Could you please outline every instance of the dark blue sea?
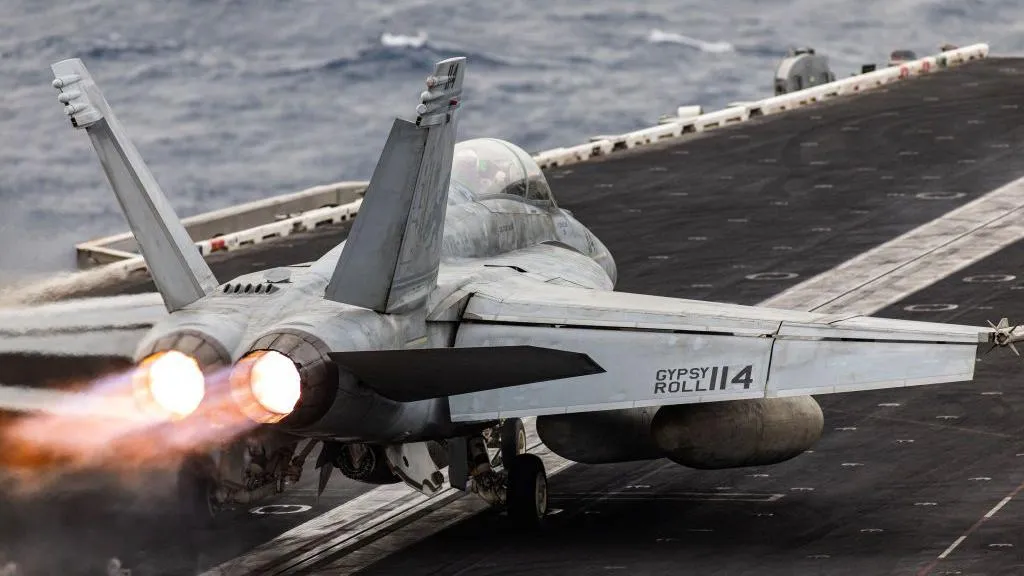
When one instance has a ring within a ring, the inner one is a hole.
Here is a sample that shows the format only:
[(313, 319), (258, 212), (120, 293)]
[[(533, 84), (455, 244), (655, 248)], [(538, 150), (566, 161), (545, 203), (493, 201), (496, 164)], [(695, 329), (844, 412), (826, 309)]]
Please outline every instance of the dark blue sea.
[(809, 45), (830, 56), (833, 69), (842, 77), (870, 62), (882, 62), (894, 47), (932, 54), (941, 43), (989, 42), (995, 54), (1019, 53), (1024, 47), (1024, 5), (1017, 0), (775, 0), (580, 2), (529, 0), (443, 2), (358, 0), (0, 0), (0, 284), (74, 269), (74, 243), (127, 229), (85, 135), (72, 129), (57, 102), (49, 64), (74, 56), (86, 62), (181, 217), (331, 181), (368, 179), (393, 116), (411, 117), (433, 61), (455, 55), (468, 56), (468, 73), (460, 138), (494, 135), (535, 151), (583, 142), (590, 136), (648, 127), (681, 104), (699, 104), (709, 109), (770, 94), (773, 69), (790, 46)]

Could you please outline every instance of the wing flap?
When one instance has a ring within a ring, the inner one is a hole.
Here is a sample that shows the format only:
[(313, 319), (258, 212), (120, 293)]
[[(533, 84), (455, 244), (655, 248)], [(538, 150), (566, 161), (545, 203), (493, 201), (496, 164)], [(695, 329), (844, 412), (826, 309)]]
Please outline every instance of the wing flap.
[(775, 342), (766, 397), (777, 397), (846, 392), (972, 380), (976, 361), (977, 346), (972, 344), (941, 342), (928, 343), (914, 342), (822, 340), (792, 340), (780, 339)]
[(733, 333), (756, 336), (775, 332), (783, 319), (814, 322), (826, 316), (821, 314), (781, 311), (770, 309), (634, 294), (551, 285), (538, 286), (536, 282), (514, 278), (501, 285), (480, 283), (471, 287), (474, 294), (463, 316), (465, 320), (478, 321), (598, 327)]

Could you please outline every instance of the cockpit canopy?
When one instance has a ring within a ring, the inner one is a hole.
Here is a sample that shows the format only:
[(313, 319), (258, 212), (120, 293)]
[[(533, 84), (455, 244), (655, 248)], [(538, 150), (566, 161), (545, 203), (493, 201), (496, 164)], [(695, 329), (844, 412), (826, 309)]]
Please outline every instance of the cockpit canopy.
[(541, 169), (531, 156), (522, 149), (503, 140), (488, 138), (481, 138), (460, 142), (455, 145), (449, 194), (449, 203), (454, 204), (491, 198), (503, 198), (514, 199), (545, 207), (556, 207), (554, 199)]

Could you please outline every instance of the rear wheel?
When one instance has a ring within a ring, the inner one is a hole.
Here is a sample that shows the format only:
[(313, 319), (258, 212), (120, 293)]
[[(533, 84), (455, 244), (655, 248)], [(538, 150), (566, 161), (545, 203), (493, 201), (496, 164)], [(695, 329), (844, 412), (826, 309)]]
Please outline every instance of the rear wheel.
[(509, 464), (519, 455), (526, 453), (526, 431), (521, 419), (517, 418), (510, 418), (504, 420), (501, 425), (499, 434), (500, 438), (500, 446), (502, 461), (505, 467), (508, 468)]
[(514, 457), (508, 464), (507, 510), (509, 518), (518, 526), (525, 528), (535, 528), (541, 525), (548, 508), (548, 493), (547, 478), (542, 460), (534, 454), (521, 454)]

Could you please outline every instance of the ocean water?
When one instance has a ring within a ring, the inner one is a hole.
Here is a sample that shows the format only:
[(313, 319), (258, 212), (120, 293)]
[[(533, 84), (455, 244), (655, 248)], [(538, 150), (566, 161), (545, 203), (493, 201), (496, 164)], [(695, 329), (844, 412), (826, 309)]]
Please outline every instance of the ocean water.
[(181, 217), (330, 181), (368, 179), (394, 116), (412, 117), (424, 79), (437, 59), (458, 55), (469, 57), (460, 138), (491, 136), (507, 139), (533, 152), (583, 142), (591, 135), (627, 131), (655, 124), (659, 116), (687, 103), (717, 110), (731, 101), (769, 96), (774, 68), (790, 46), (809, 45), (828, 55), (838, 76), (845, 76), (869, 62), (882, 63), (894, 47), (932, 54), (941, 43), (989, 42), (994, 55), (1024, 51), (1024, 5), (1017, 0), (779, 0), (580, 2), (530, 0), (441, 2), (357, 0), (0, 0), (0, 284), (74, 269), (74, 243), (127, 229), (85, 134), (71, 128), (57, 102), (49, 64), (68, 57), (83, 58)]

